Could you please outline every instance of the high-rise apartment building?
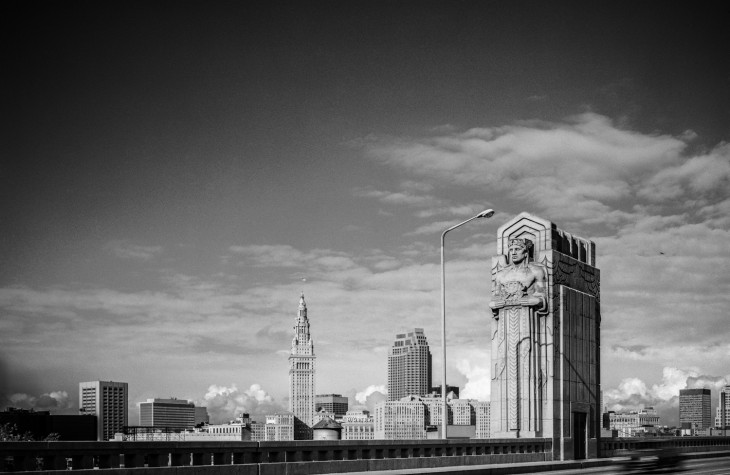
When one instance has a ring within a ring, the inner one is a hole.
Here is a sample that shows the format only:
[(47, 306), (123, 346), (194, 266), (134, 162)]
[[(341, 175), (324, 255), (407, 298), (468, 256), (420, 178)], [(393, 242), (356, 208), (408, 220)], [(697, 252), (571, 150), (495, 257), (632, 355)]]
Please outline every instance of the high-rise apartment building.
[(719, 398), (715, 422), (715, 426), (719, 428), (730, 428), (730, 385), (729, 385), (722, 388), (719, 393)]
[(140, 426), (165, 428), (176, 431), (195, 428), (195, 407), (194, 403), (184, 400), (179, 400), (175, 398), (165, 399), (153, 398), (139, 404), (139, 422)]
[(388, 401), (398, 401), (403, 398), (411, 395), (422, 396), (428, 395), (432, 387), (432, 356), (422, 328), (415, 328), (412, 332), (397, 334), (393, 346), (389, 349), (388, 358)]
[(324, 395), (316, 395), (315, 400), (315, 407), (316, 411), (324, 410), (326, 412), (334, 414), (336, 420), (344, 417), (348, 410), (349, 406), (348, 398), (338, 394), (326, 394)]
[(681, 389), (679, 399), (679, 418), (680, 426), (684, 429), (693, 429), (702, 430), (711, 427), (711, 389)]
[(310, 335), (310, 326), (307, 314), (307, 306), (302, 292), (294, 328), (294, 336), (292, 340), (289, 361), (290, 397), (289, 410), (294, 416), (294, 440), (307, 440), (312, 439), (312, 428), (314, 424), (315, 410), (315, 359), (313, 341)]
[(90, 382), (80, 382), (79, 387), (79, 410), (83, 413), (96, 415), (97, 421), (97, 441), (107, 441), (113, 438), (116, 433), (121, 433), (124, 426), (128, 425), (128, 384), (123, 382), (101, 381), (94, 381)]

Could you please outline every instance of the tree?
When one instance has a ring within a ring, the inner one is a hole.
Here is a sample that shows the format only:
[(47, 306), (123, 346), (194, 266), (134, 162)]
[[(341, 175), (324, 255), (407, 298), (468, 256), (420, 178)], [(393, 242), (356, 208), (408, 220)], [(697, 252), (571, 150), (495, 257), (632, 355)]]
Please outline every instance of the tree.
[[(7, 442), (30, 441), (34, 441), (36, 440), (31, 432), (27, 431), (22, 434), (19, 432), (16, 424), (9, 423), (0, 424), (0, 441)], [(60, 440), (60, 434), (55, 432), (47, 435), (42, 441), (50, 441), (52, 442)]]
[(35, 441), (32, 433), (28, 431), (21, 435), (18, 430), (16, 425), (11, 423), (5, 423), (0, 425), (0, 441), (8, 441), (12, 442), (21, 441)]

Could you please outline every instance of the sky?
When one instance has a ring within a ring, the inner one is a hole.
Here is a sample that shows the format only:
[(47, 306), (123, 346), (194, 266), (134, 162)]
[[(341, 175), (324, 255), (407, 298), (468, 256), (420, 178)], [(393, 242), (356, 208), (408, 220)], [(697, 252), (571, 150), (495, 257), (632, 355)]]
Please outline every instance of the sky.
[(387, 351), (397, 333), (423, 327), (433, 354), (435, 384), (441, 384), (440, 232), (488, 207), (497, 211), (490, 220), (476, 220), (447, 235), (447, 383), (460, 386), (462, 397), (489, 399), (490, 267), (499, 226), (523, 211), (551, 220), (561, 229), (595, 242), (601, 278), (602, 389), (611, 410), (658, 407), (664, 424), (677, 424), (679, 388), (711, 387), (715, 406), (718, 388), (730, 383), (730, 53), (726, 13), (717, 2), (676, 2), (314, 1), (308, 2), (58, 2), (36, 5), (32, 13), (14, 1), (11, 33), (0, 190), (0, 405), (72, 414), (78, 409), (78, 382), (104, 380), (129, 382), (130, 424), (137, 424), (137, 402), (173, 396), (207, 406), (213, 422), (227, 421), (241, 411), (259, 415), (288, 407), (288, 356), (301, 292), (305, 294), (317, 359), (317, 394), (338, 393), (367, 408), (386, 393)]

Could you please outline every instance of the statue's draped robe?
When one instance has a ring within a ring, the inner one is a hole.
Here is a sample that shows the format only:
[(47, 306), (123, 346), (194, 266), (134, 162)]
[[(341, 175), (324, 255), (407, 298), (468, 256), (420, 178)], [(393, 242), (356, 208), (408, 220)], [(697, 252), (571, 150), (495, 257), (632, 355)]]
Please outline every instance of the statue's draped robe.
[(520, 437), (535, 437), (540, 430), (542, 399), (541, 392), (543, 373), (540, 362), (540, 307), (522, 305), (517, 301), (523, 297), (534, 294), (534, 288), (526, 288), (522, 281), (496, 283), (494, 300), (504, 300), (507, 304), (498, 310), (494, 316), (492, 342), (492, 389), (499, 391), (500, 407), (491, 408), (500, 412), (491, 420), (499, 426), (489, 428), (494, 435), (510, 432)]

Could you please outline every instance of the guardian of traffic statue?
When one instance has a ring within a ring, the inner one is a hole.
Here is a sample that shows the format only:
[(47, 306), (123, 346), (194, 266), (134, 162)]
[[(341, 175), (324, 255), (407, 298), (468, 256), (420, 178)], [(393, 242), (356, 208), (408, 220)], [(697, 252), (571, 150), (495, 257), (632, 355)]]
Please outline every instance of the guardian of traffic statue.
[(530, 261), (530, 254), (534, 247), (532, 241), (524, 238), (509, 239), (507, 260), (500, 259), (494, 278), (492, 300), (490, 304), (494, 319), (492, 339), (492, 379), (500, 381), (501, 396), (506, 403), (506, 426), (500, 428), (521, 437), (535, 437), (539, 428), (542, 405), (541, 388), (545, 378), (544, 372), (540, 365), (539, 319), (547, 313), (546, 284), (546, 267)]
[(600, 272), (595, 266), (595, 243), (564, 232), (550, 221), (527, 213), (522, 213), (499, 227), (497, 239), (497, 254), (492, 259), (492, 281), (490, 301), (491, 372), (490, 433), (492, 438), (552, 438), (554, 460), (586, 458), (597, 455), (601, 415), (599, 405), (600, 357)]

